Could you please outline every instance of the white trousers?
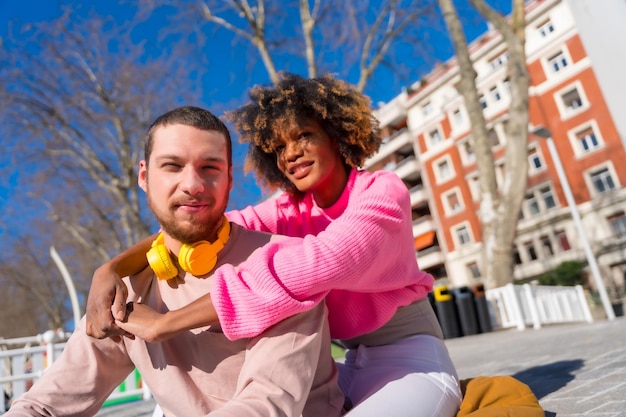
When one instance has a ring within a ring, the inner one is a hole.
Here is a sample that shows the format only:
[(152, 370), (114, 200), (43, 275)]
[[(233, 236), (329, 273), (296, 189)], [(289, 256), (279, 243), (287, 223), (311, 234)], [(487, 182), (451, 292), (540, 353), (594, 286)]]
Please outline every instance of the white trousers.
[(344, 364), (339, 363), (339, 385), (353, 407), (345, 416), (349, 417), (379, 417), (383, 416), (406, 417), (455, 417), (462, 399), (457, 374), (444, 342), (436, 337), (428, 335), (417, 335), (390, 345), (372, 347), (362, 346), (347, 351)]

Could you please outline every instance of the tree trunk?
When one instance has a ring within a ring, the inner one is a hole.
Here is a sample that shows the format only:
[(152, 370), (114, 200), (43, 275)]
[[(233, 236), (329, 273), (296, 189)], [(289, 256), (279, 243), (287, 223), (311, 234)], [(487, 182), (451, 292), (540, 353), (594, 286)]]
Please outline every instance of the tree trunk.
[(480, 209), (482, 252), (482, 276), (486, 288), (494, 288), (513, 282), (513, 261), (512, 250), (520, 211), (527, 183), (528, 163), (527, 159), (528, 93), (529, 78), (526, 64), (525, 47), (525, 26), (523, 0), (514, 0), (512, 17), (510, 23), (482, 0), (469, 0), (472, 4), (501, 34), (508, 50), (508, 71), (511, 100), (508, 123), (506, 125), (506, 146), (503, 184), (497, 185), (494, 160), (489, 141), (487, 127), (475, 82), (476, 78), (467, 43), (458, 14), (451, 0), (438, 0), (455, 49), (461, 78), (457, 88), (464, 98), (471, 125), (480, 183)]

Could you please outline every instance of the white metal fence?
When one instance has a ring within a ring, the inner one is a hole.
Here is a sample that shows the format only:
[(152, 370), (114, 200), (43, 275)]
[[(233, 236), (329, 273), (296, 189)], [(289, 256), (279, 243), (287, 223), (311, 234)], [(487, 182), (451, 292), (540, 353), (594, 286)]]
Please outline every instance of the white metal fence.
[(591, 312), (583, 290), (581, 286), (570, 287), (564, 286), (539, 286), (526, 284), (522, 285), (509, 284), (503, 287), (489, 290), (485, 292), (494, 328), (508, 328), (517, 327), (520, 331), (529, 326), (537, 329), (546, 324), (574, 322), (593, 322)]
[[(0, 339), (0, 383), (3, 393), (0, 399), (0, 414), (4, 413), (9, 408), (11, 400), (17, 397), (29, 389), (32, 385), (43, 373), (48, 366), (60, 355), (70, 334), (62, 331), (48, 331), (37, 336), (9, 339)], [(135, 400), (151, 398), (150, 390), (142, 382), (139, 374), (135, 369), (126, 379), (111, 395), (103, 405), (106, 406)]]

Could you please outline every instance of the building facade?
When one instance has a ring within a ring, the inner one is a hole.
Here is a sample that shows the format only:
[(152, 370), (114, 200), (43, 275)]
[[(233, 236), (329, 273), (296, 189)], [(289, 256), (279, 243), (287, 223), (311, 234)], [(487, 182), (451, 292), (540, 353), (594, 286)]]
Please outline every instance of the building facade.
[[(526, 53), (531, 82), (529, 103), (530, 121), (528, 144), (529, 178), (513, 250), (515, 261), (514, 279), (519, 282), (531, 281), (568, 260), (585, 261), (585, 252), (553, 160), (545, 139), (531, 132), (532, 126), (541, 126), (550, 133), (561, 161), (588, 239), (609, 293), (617, 296), (623, 287), (626, 270), (626, 110), (626, 85), (617, 75), (626, 72), (626, 49), (617, 34), (626, 30), (626, 3), (622, 0), (601, 0), (592, 3), (578, 0), (531, 0), (526, 4), (527, 31)], [(481, 281), (481, 247), (478, 190), (478, 174), (472, 147), (472, 134), (463, 98), (454, 87), (460, 78), (455, 58), (435, 68), (388, 103), (381, 105), (375, 112), (383, 127), (384, 143), (379, 152), (366, 163), (366, 169), (392, 169), (403, 179), (411, 194), (416, 255), (421, 268), (452, 286), (471, 285)], [(469, 45), (477, 76), (477, 85), (489, 131), (498, 180), (502, 179), (510, 97), (506, 72), (507, 52), (501, 37), (495, 30), (489, 30)], [(613, 33), (614, 39), (601, 41)]]

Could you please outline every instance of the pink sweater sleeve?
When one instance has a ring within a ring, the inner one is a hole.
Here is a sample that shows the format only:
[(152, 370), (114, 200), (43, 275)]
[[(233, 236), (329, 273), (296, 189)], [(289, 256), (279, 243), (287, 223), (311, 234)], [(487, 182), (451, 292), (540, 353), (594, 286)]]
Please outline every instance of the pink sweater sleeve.
[(247, 229), (277, 234), (279, 233), (278, 228), (278, 221), (279, 215), (275, 200), (270, 199), (262, 202), (254, 206), (249, 206), (242, 210), (235, 210), (229, 211), (225, 214), (229, 221), (241, 225)]
[[(337, 289), (360, 292), (377, 292), (390, 291), (415, 283), (415, 277), (407, 273), (417, 269), (417, 265), (407, 265), (406, 249), (410, 252), (413, 262), (415, 259), (410, 228), (411, 222), (408, 190), (394, 173), (370, 177), (368, 185), (359, 187), (358, 195), (352, 193), (344, 198), (350, 199), (346, 210), (323, 231), (316, 236), (311, 234), (303, 238), (289, 238), (270, 243), (256, 251), (249, 259), (237, 267), (224, 265), (216, 271), (211, 296), (225, 334), (232, 339), (254, 336), (284, 318), (311, 308), (322, 300), (330, 290)], [(401, 236), (411, 236), (404, 242)]]

